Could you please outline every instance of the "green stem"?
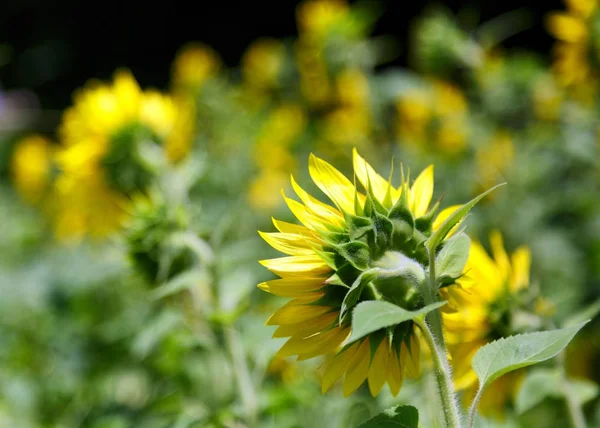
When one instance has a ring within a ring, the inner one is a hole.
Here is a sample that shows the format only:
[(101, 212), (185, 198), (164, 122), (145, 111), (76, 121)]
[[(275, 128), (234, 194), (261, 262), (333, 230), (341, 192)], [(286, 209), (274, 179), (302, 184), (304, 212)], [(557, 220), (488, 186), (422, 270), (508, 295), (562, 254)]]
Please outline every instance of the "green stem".
[(428, 324), (422, 319), (415, 320), (422, 332), (425, 340), (430, 348), (435, 368), (435, 374), (442, 403), (445, 421), (448, 428), (461, 428), (461, 417), (454, 391), (450, 365), (446, 353), (445, 348), (438, 342)]
[(223, 329), (228, 350), (231, 356), (237, 383), (238, 389), (244, 410), (247, 418), (247, 422), (250, 427), (256, 426), (258, 405), (253, 384), (246, 361), (245, 355), (241, 340), (237, 331), (230, 327), (226, 327)]
[(583, 412), (580, 404), (574, 400), (574, 393), (568, 381), (565, 369), (565, 353), (564, 350), (558, 354), (557, 359), (562, 376), (562, 387), (564, 391), (564, 395), (567, 406), (568, 414), (571, 422), (572, 428), (586, 428), (587, 426)]
[[(429, 251), (429, 283), (427, 288), (423, 294), (426, 306), (427, 305), (438, 302), (438, 289), (436, 277), (435, 260), (435, 251)], [(445, 350), (445, 343), (443, 335), (441, 312), (438, 310), (433, 310), (427, 316), (427, 320), (431, 327), (434, 337), (441, 347), (441, 348)]]
[(469, 412), (467, 424), (467, 428), (473, 428), (475, 421), (477, 409), (480, 400), (484, 389), (482, 386), (480, 386), (474, 399), (471, 405)]

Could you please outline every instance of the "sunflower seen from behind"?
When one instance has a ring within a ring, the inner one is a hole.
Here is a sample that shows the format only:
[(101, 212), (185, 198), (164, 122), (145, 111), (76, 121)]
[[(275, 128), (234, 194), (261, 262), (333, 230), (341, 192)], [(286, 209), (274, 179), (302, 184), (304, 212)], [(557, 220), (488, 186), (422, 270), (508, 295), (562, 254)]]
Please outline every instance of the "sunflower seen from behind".
[[(343, 392), (345, 396), (352, 394), (366, 381), (373, 396), (377, 395), (386, 382), (394, 396), (400, 391), (405, 374), (415, 376), (419, 373), (420, 345), (415, 324), (409, 320), (392, 328), (379, 330), (353, 343), (346, 343), (351, 331), (351, 308), (344, 303), (350, 288), (368, 268), (384, 266), (408, 259), (424, 265), (428, 263), (424, 241), (457, 207), (448, 207), (434, 218), (439, 204), (430, 207), (433, 191), (433, 166), (426, 168), (410, 186), (408, 177), (403, 177), (400, 186), (396, 187), (377, 173), (355, 150), (353, 154), (354, 173), (363, 190), (359, 190), (351, 181), (327, 162), (313, 155), (309, 159), (309, 172), (315, 184), (333, 202), (333, 206), (324, 203), (310, 195), (292, 178), (292, 187), (299, 201), (283, 195), (288, 206), (301, 224), (273, 220), (277, 233), (259, 233), (273, 247), (288, 256), (260, 262), (280, 278), (259, 284), (260, 288), (272, 294), (291, 299), (268, 319), (267, 325), (278, 326), (273, 337), (289, 337), (277, 355), (281, 357), (297, 356), (299, 361), (328, 354), (330, 358), (323, 367), (322, 392), (327, 391), (338, 379), (343, 378)], [(363, 288), (356, 302), (377, 299), (384, 299), (407, 309), (414, 309), (424, 306), (419, 292), (411, 281), (395, 278), (374, 278)]]

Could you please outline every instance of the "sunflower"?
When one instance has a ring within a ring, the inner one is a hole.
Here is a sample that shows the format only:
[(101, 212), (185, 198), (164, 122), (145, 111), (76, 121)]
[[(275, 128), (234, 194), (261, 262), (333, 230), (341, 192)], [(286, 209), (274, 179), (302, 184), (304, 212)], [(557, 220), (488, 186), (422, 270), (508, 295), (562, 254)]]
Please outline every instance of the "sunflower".
[(549, 15), (547, 21), (547, 26), (551, 34), (559, 40), (554, 48), (555, 59), (553, 67), (560, 83), (567, 87), (572, 87), (576, 89), (589, 86), (592, 74), (590, 61), (591, 57), (590, 46), (591, 38), (590, 29), (596, 16), (597, 0), (566, 0), (567, 12), (555, 12)]
[[(443, 289), (442, 294), (450, 304), (442, 309), (445, 335), (452, 361), (455, 377), (455, 387), (459, 390), (470, 388), (468, 395), (473, 392), (477, 382), (477, 376), (471, 368), (471, 359), (480, 347), (491, 341), (513, 334), (510, 330), (510, 310), (515, 307), (519, 300), (518, 295), (529, 287), (531, 255), (529, 249), (523, 246), (518, 248), (509, 256), (505, 250), (501, 234), (495, 230), (489, 235), (493, 258), (489, 255), (480, 243), (472, 241), (467, 263), (464, 269), (464, 274), (457, 282), (459, 286)], [(480, 406), (483, 413), (492, 413), (498, 409), (504, 409), (506, 403), (514, 392), (521, 376), (521, 372), (514, 372), (502, 378), (495, 387), (484, 394)]]
[(145, 189), (151, 180), (152, 174), (141, 159), (141, 153), (145, 147), (156, 145), (164, 150), (167, 157), (175, 161), (185, 156), (189, 150), (193, 131), (193, 108), (188, 104), (179, 106), (177, 99), (154, 90), (142, 91), (129, 71), (119, 71), (115, 75), (113, 84), (91, 83), (74, 96), (74, 105), (65, 111), (59, 131), (61, 148), (57, 153), (57, 164), (60, 170), (54, 189), (53, 214), (60, 230), (59, 235), (68, 234), (70, 227), (63, 228), (60, 224), (71, 221), (78, 226), (71, 228), (78, 237), (88, 233), (102, 235), (111, 231), (120, 224), (123, 217), (124, 196)]
[[(283, 196), (288, 206), (302, 225), (273, 220), (277, 233), (259, 233), (268, 244), (289, 256), (260, 262), (280, 278), (259, 284), (260, 288), (272, 294), (292, 299), (268, 318), (267, 325), (278, 326), (273, 337), (290, 337), (277, 354), (281, 357), (297, 355), (298, 361), (324, 355), (332, 356), (323, 368), (322, 389), (325, 393), (337, 380), (344, 376), (343, 393), (348, 397), (367, 380), (372, 396), (377, 395), (386, 382), (394, 395), (398, 394), (405, 374), (417, 376), (419, 369), (420, 346), (416, 328), (412, 321), (401, 323), (390, 332), (380, 330), (355, 343), (346, 343), (351, 331), (349, 311), (342, 313), (342, 304), (349, 288), (366, 269), (393, 257), (409, 257), (423, 264), (428, 262), (423, 246), (424, 241), (457, 207), (446, 208), (432, 221), (437, 205), (429, 210), (433, 192), (433, 166), (426, 168), (410, 187), (406, 177), (398, 188), (382, 177), (354, 149), (353, 158), (355, 176), (367, 191), (362, 193), (341, 173), (327, 162), (313, 155), (309, 159), (309, 172), (315, 184), (334, 203), (334, 207), (319, 201), (302, 189), (292, 177), (291, 184), (300, 201)], [(375, 280), (361, 293), (359, 300), (373, 299), (376, 294), (407, 308), (415, 308), (421, 304), (418, 294), (410, 285), (394, 287)]]
[[(469, 133), (468, 118), (468, 103), (460, 88), (440, 80), (434, 80), (426, 87), (409, 91), (396, 102), (397, 117), (397, 127), (398, 135), (403, 141), (425, 149), (439, 151), (452, 155), (464, 151)], [(427, 147), (431, 142), (433, 143), (433, 147)]]
[(34, 204), (39, 203), (45, 194), (50, 182), (52, 155), (52, 143), (46, 138), (39, 135), (30, 135), (18, 141), (13, 153), (11, 161), (11, 172), (16, 189), (21, 197), (29, 203)]

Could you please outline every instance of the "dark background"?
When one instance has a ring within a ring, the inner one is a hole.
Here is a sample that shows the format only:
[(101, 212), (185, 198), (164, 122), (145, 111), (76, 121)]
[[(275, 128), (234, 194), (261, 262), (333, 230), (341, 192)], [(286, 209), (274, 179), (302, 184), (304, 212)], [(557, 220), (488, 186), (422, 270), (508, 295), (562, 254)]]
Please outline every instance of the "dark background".
[[(295, 11), (297, 1), (262, 2), (258, 1), (244, 2), (169, 1), (156, 3), (106, 0), (94, 2), (84, 2), (77, 0), (0, 0), (0, 42), (10, 47), (10, 62), (0, 68), (0, 82), (5, 89), (24, 87), (31, 88), (40, 96), (42, 106), (47, 109), (61, 109), (69, 105), (72, 92), (91, 78), (109, 79), (116, 68), (124, 66), (130, 68), (142, 86), (165, 87), (168, 81), (171, 62), (178, 48), (187, 41), (203, 41), (218, 51), (227, 65), (235, 66), (247, 46), (260, 35), (279, 38), (296, 34)], [(502, 2), (464, 1), (443, 1), (442, 6), (456, 12), (469, 10), (482, 22), (517, 9), (529, 10), (532, 26), (505, 41), (505, 46), (517, 46), (547, 54), (553, 41), (544, 28), (544, 16), (548, 11), (563, 9), (563, 4), (557, 0), (542, 3), (512, 0)], [(426, 9), (441, 3), (430, 2), (391, 0), (379, 0), (383, 15), (376, 28), (375, 34), (392, 34), (399, 40), (404, 53), (396, 61), (397, 65), (406, 65), (407, 35), (412, 21)]]

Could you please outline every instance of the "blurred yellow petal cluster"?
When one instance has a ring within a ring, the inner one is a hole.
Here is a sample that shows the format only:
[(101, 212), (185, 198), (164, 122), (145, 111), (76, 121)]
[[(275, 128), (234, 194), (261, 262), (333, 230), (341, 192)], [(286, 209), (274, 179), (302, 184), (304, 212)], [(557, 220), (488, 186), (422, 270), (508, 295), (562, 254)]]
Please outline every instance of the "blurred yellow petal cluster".
[(467, 121), (468, 105), (464, 95), (458, 87), (440, 80), (434, 80), (425, 87), (411, 90), (401, 96), (396, 104), (397, 114), (397, 132), (401, 142), (405, 142), (423, 150), (438, 151), (451, 155), (460, 153), (465, 149), (469, 132), (469, 126)]
[(512, 138), (508, 132), (504, 131), (498, 131), (491, 139), (489, 143), (478, 148), (476, 152), (476, 168), (478, 179), (478, 192), (483, 191), (502, 181), (506, 174), (507, 170), (512, 164), (514, 156), (514, 147)]
[(58, 234), (62, 239), (72, 235), (78, 239), (88, 233), (95, 236), (102, 236), (115, 230), (125, 217), (124, 202), (126, 195), (133, 191), (143, 191), (138, 180), (131, 182), (125, 187), (119, 186), (124, 181), (117, 175), (127, 174), (126, 179), (131, 180), (131, 174), (136, 175), (144, 174), (143, 167), (138, 158), (141, 144), (159, 144), (171, 161), (181, 160), (189, 152), (195, 131), (195, 119), (193, 103), (184, 97), (175, 97), (153, 90), (143, 91), (129, 71), (121, 70), (116, 73), (112, 83), (90, 82), (86, 87), (75, 94), (73, 106), (65, 111), (59, 132), (61, 146), (56, 155), (60, 173), (54, 185), (52, 213)]
[(306, 125), (306, 118), (303, 109), (295, 104), (290, 103), (280, 105), (272, 110), (261, 128), (254, 147), (254, 160), (259, 170), (259, 174), (250, 185), (249, 198), (252, 206), (258, 209), (268, 211), (280, 204), (280, 196), (274, 197), (282, 188), (286, 187), (290, 174), (295, 170), (296, 164), (295, 158), (292, 152), (292, 146), (304, 130)]
[[(529, 286), (531, 255), (527, 247), (519, 247), (509, 256), (505, 250), (501, 234), (494, 230), (490, 235), (490, 242), (493, 256), (489, 255), (480, 243), (472, 241), (468, 260), (463, 275), (457, 282), (459, 287), (444, 289), (442, 294), (447, 298), (449, 305), (443, 311), (445, 334), (455, 374), (455, 387), (459, 389), (476, 388), (477, 378), (471, 367), (471, 360), (476, 351), (485, 344), (501, 337), (503, 332), (498, 331), (498, 325), (505, 321), (497, 313), (506, 301), (509, 307), (518, 293)], [(480, 407), (484, 413), (502, 412), (506, 403), (511, 397), (518, 385), (508, 384), (500, 388), (489, 389), (485, 394), (493, 397), (483, 398)], [(499, 404), (486, 409), (485, 403)], [(514, 378), (508, 376), (503, 378), (505, 383)]]
[(597, 83), (597, 77), (592, 71), (590, 64), (590, 58), (594, 55), (593, 51), (595, 40), (590, 41), (590, 33), (596, 19), (597, 0), (566, 0), (567, 12), (557, 12), (550, 14), (547, 18), (547, 26), (549, 31), (557, 40), (554, 49), (554, 63), (553, 68), (558, 80), (563, 86), (571, 88), (581, 97), (585, 100), (589, 95), (585, 91)]
[(201, 43), (192, 43), (183, 46), (177, 54), (172, 66), (172, 84), (175, 90), (191, 91), (195, 91), (201, 87), (208, 79), (216, 75), (221, 67), (221, 61), (217, 53), (210, 47)]
[(13, 181), (16, 188), (22, 198), (29, 203), (34, 204), (39, 203), (46, 194), (50, 184), (52, 163), (53, 149), (51, 141), (43, 136), (37, 135), (32, 135), (23, 138), (17, 142), (16, 146), (12, 155), (11, 166), (11, 172)]

